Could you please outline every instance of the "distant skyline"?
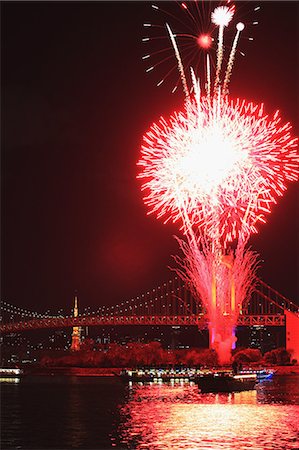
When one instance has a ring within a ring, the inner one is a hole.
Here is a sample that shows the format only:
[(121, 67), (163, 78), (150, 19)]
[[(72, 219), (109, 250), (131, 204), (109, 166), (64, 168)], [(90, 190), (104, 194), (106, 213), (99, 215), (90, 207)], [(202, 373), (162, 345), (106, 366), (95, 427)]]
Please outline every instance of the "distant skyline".
[[(77, 291), (81, 308), (113, 304), (135, 297), (174, 276), (167, 267), (175, 264), (171, 256), (179, 251), (173, 235), (180, 232), (174, 225), (166, 225), (148, 215), (142, 200), (136, 167), (143, 135), (154, 121), (180, 108), (184, 98), (182, 89), (171, 95), (171, 83), (156, 87), (157, 77), (154, 72), (145, 73), (146, 66), (142, 60), (145, 50), (143, 23), (153, 18), (150, 2), (103, 2), (81, 3), (5, 2), (1, 4), (2, 14), (2, 294), (2, 298), (11, 303), (39, 311), (73, 307), (73, 295)], [(262, 2), (258, 26), (251, 33), (255, 40), (242, 42), (246, 57), (237, 56), (231, 84), (231, 96), (264, 103), (267, 113), (280, 109), (284, 123), (289, 120), (293, 125), (294, 134), (298, 136), (298, 26), (299, 2)], [(299, 303), (299, 241), (298, 184), (290, 183), (286, 192), (249, 244), (260, 254), (261, 264), (258, 276), (292, 301)], [(174, 8), (173, 2), (165, 2), (165, 8)], [(237, 1), (237, 14), (242, 3)]]

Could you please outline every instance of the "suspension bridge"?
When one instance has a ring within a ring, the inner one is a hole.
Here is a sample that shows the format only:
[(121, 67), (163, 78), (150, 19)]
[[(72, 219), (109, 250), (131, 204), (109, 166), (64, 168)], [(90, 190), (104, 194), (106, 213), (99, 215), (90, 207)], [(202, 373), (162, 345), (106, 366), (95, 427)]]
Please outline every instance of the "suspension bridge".
[[(2, 334), (36, 329), (93, 326), (152, 325), (187, 326), (194, 325), (200, 328), (207, 328), (207, 316), (204, 306), (192, 296), (190, 291), (179, 277), (175, 277), (160, 285), (134, 298), (112, 306), (102, 306), (93, 312), (90, 307), (86, 308), (76, 317), (58, 312), (57, 314), (41, 313), (20, 308), (6, 301), (1, 302), (1, 319), (0, 330)], [(299, 306), (294, 303), (279, 293), (261, 280), (258, 280), (256, 287), (240, 313), (237, 326), (285, 326), (288, 313), (299, 318)]]

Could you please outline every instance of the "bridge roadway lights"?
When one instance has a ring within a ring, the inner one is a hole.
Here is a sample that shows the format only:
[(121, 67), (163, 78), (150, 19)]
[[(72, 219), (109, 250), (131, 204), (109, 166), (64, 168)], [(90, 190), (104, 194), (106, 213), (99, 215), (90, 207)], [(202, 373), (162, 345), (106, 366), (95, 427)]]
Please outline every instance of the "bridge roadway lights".
[[(42, 328), (62, 328), (78, 326), (98, 326), (147, 325), (192, 326), (196, 326), (199, 328), (207, 328), (207, 320), (204, 315), (172, 316), (139, 316), (134, 316), (81, 316), (68, 318), (54, 317), (43, 319), (36, 319), (25, 322), (19, 322), (4, 324), (0, 325), (0, 332), (4, 334), (6, 333), (30, 330)], [(237, 325), (246, 326), (285, 326), (286, 321), (284, 314), (277, 315), (243, 315), (239, 316)]]

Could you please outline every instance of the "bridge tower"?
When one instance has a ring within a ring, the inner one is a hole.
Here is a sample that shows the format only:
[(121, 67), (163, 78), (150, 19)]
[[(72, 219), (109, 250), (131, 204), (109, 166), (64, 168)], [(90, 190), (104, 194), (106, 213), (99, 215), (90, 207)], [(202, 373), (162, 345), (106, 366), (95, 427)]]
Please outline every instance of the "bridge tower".
[(286, 349), (291, 351), (292, 357), (292, 359), (296, 359), (299, 363), (299, 318), (298, 314), (296, 314), (285, 309), (284, 313), (286, 318)]
[[(77, 351), (80, 350), (81, 338), (81, 328), (76, 326), (73, 327), (72, 336), (72, 340), (70, 349), (73, 351)], [(74, 301), (74, 317), (77, 317), (78, 315), (78, 301), (77, 296), (75, 296)]]

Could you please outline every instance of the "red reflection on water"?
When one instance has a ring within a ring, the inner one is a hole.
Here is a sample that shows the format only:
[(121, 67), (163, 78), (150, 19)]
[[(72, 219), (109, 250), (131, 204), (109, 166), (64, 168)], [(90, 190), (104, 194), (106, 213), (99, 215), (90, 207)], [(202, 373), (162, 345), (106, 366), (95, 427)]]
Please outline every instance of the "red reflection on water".
[(298, 448), (298, 439), (299, 428), (297, 422), (299, 411), (299, 405), (262, 405), (257, 402), (257, 391), (252, 391), (229, 394), (211, 394), (201, 395), (196, 385), (177, 385), (154, 384), (133, 387), (131, 397), (127, 405), (122, 410), (127, 419), (122, 428), (123, 440), (130, 448), (144, 448), (153, 450), (172, 449), (257, 449), (271, 449), (275, 448), (292, 449)]

